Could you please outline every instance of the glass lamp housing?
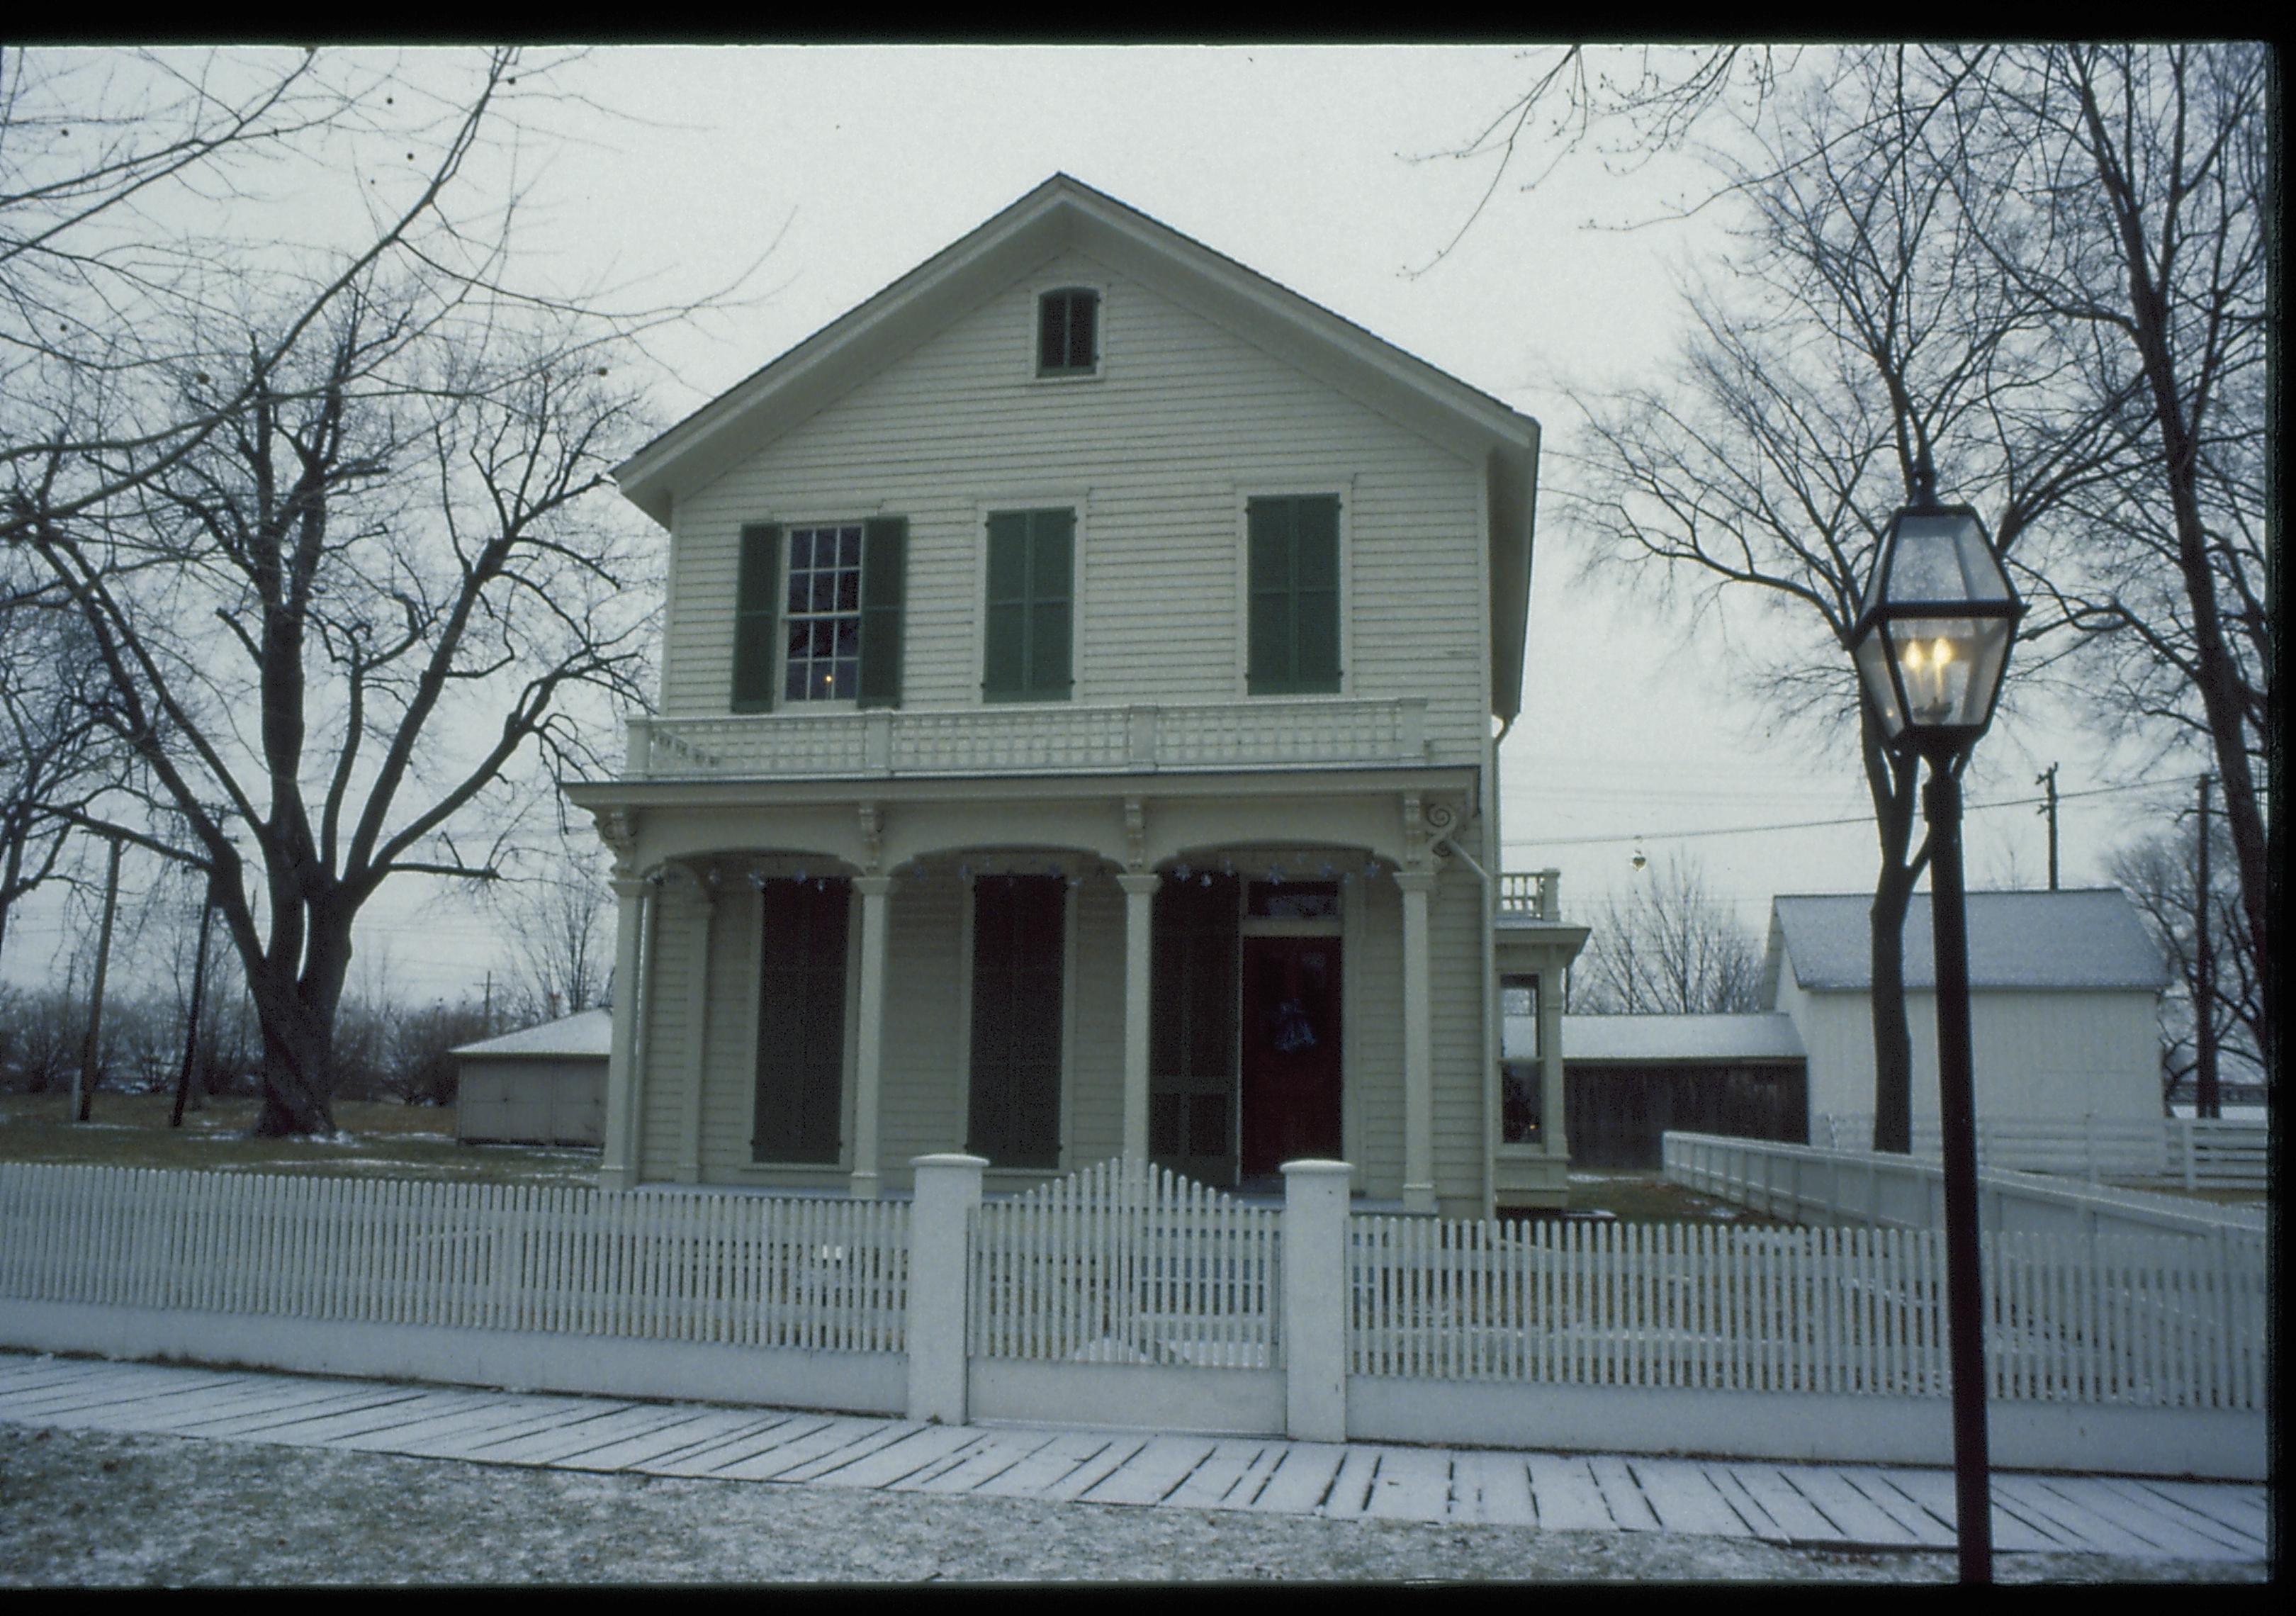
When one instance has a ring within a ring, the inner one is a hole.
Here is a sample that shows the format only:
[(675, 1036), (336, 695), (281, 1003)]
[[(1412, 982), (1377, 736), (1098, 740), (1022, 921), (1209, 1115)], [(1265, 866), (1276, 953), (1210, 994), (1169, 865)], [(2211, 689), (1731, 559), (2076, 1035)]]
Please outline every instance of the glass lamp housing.
[(1950, 752), (1973, 743), (1991, 721), (2015, 628), (2024, 610), (1975, 511), (1964, 506), (1918, 506), (1898, 511), (1883, 536), (1851, 644), (1859, 677), (1891, 744), (1908, 740), (1930, 753)]

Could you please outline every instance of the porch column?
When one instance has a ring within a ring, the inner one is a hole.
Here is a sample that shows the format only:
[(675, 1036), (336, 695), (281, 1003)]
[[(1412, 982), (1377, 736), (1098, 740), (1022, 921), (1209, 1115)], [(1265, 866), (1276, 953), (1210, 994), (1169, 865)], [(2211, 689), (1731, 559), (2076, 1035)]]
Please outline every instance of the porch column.
[(700, 1183), (701, 1173), (703, 1093), (706, 1068), (709, 982), (714, 894), (698, 881), (692, 885), (695, 910), (689, 919), (689, 973), (685, 1017), (685, 1112), (677, 1177), (679, 1183)]
[(1123, 1155), (1126, 1161), (1146, 1162), (1149, 1157), (1149, 1139), (1152, 898), (1160, 883), (1160, 875), (1152, 872), (1120, 874), (1117, 879), (1127, 898), (1126, 1005), (1124, 1028)]
[(638, 1164), (636, 1056), (642, 1006), (638, 972), (650, 883), (639, 877), (616, 878), (611, 884), (618, 900), (616, 965), (613, 981), (612, 1034), (609, 1062), (603, 1147), (598, 1182), (603, 1188), (625, 1189), (635, 1185)]
[(1546, 1153), (1551, 1158), (1568, 1158), (1563, 1055), (1560, 1026), (1565, 965), (1559, 964), (1560, 955), (1550, 955), (1542, 964), (1537, 1007), (1541, 1091), (1540, 1133)]
[(1403, 896), (1405, 1165), (1403, 1199), (1406, 1212), (1431, 1213), (1436, 1210), (1432, 1145), (1432, 1097), (1429, 899), (1437, 878), (1432, 871), (1402, 870), (1395, 876)]
[(853, 1165), (849, 1193), (859, 1198), (875, 1198), (880, 1193), (879, 1149), (879, 1114), (889, 927), (889, 896), (894, 878), (880, 874), (856, 877), (853, 885), (861, 897), (861, 971), (856, 1063)]

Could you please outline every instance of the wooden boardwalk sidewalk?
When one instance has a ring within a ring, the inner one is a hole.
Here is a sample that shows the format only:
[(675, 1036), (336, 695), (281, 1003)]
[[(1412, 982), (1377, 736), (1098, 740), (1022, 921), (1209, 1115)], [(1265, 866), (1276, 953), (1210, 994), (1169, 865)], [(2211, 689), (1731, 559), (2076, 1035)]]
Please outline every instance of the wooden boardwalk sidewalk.
[[(1078, 1501), (1146, 1507), (1230, 1509), (1320, 1516), (1747, 1538), (1794, 1547), (1950, 1550), (1955, 1507), (1952, 1473), (1937, 1469), (1530, 1453), (1004, 1426), (947, 1427), (886, 1418), (497, 1391), (0, 1353), (0, 1423), (317, 1447), (482, 1463), (803, 1485)], [(1997, 1472), (1993, 1483), (1996, 1549), (2254, 1563), (2269, 1558), (2267, 1489), (2262, 1485)]]

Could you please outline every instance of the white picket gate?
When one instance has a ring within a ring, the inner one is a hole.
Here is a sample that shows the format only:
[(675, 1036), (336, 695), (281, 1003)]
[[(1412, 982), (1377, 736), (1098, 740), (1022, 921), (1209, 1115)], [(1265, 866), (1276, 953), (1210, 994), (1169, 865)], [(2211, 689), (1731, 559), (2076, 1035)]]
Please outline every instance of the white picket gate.
[(1265, 1369), (1281, 1367), (1279, 1216), (1163, 1169), (1110, 1160), (1009, 1200), (984, 1203), (974, 1212), (967, 1349), (981, 1358)]

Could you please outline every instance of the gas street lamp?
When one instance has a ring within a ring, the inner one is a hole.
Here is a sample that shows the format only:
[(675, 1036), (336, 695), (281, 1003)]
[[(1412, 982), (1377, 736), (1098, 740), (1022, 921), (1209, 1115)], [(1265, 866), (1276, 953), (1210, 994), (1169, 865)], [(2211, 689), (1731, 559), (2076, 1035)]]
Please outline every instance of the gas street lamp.
[(1964, 874), (1960, 841), (1960, 772), (1992, 718), (2014, 631), (2024, 610), (1973, 508), (1937, 504), (1931, 467), (1923, 456), (1915, 503), (1898, 512), (1884, 532), (1851, 644), (1856, 667), (1891, 748), (1915, 751), (1930, 767), (1923, 808), (1929, 825), (1948, 1269), (1948, 1300), (1960, 1571), (1964, 1582), (1989, 1582), (1991, 1554), (1989, 1488)]

